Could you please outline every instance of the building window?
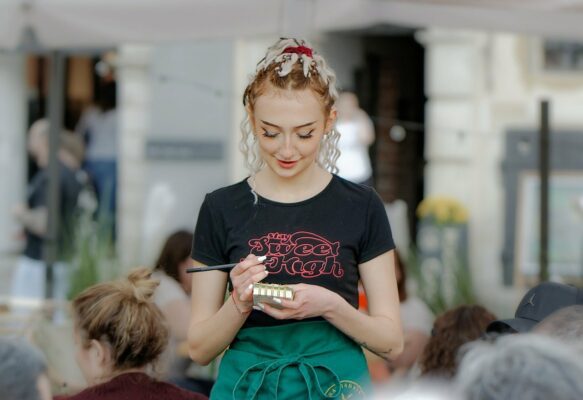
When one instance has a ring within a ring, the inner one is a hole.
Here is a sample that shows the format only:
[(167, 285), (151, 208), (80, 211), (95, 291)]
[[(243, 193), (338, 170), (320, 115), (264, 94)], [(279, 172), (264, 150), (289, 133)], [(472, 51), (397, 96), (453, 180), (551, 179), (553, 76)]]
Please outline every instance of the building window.
[(583, 43), (577, 42), (571, 42), (552, 40), (544, 40), (542, 43), (542, 69), (546, 72), (572, 72), (583, 73)]

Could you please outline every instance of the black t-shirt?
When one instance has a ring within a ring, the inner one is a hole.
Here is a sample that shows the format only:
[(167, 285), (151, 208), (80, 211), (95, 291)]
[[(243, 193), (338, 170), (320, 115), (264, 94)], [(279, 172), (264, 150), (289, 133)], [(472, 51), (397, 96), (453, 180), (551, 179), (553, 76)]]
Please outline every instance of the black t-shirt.
[[(73, 219), (77, 205), (78, 197), (82, 187), (81, 182), (77, 179), (75, 171), (60, 163), (60, 224), (59, 253), (58, 258), (61, 259), (66, 242), (71, 239)], [(33, 177), (28, 187), (27, 206), (31, 209), (42, 207), (46, 207), (48, 203), (48, 174), (46, 169), (40, 169)], [(24, 255), (32, 259), (41, 260), (43, 257), (43, 246), (44, 238), (26, 229), (25, 228), (26, 244), (24, 251)]]
[[(291, 284), (304, 283), (322, 286), (339, 294), (350, 304), (356, 308), (358, 304), (359, 265), (395, 248), (385, 209), (377, 193), (372, 188), (352, 183), (333, 174), (332, 179), (323, 191), (311, 198), (295, 203), (280, 203), (259, 197), (256, 204), (247, 180), (215, 191), (207, 195), (201, 207), (194, 235), (192, 258), (205, 265), (211, 265), (238, 262), (251, 253), (258, 256), (267, 256), (265, 264), (270, 274), (262, 281), (266, 283)], [(296, 321), (278, 321), (260, 311), (253, 311), (247, 320), (245, 327), (283, 324)]]

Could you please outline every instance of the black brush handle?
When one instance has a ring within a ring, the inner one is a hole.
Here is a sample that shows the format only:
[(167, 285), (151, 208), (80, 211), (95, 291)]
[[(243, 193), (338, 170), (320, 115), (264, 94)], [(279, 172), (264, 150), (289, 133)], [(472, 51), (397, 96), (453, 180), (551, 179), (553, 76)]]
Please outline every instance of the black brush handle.
[(187, 268), (186, 271), (187, 273), (191, 273), (209, 271), (216, 270), (229, 271), (238, 264), (236, 263), (230, 263), (232, 264), (227, 264), (211, 266), (203, 267), (195, 267)]

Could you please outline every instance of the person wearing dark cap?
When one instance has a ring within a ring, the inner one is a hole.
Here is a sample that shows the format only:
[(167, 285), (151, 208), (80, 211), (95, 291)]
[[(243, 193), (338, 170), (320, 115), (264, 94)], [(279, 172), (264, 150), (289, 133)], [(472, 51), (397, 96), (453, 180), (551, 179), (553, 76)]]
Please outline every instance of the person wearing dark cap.
[(583, 304), (583, 290), (569, 285), (552, 282), (544, 282), (529, 290), (522, 299), (515, 313), (515, 319), (497, 320), (489, 324), (486, 331), (489, 333), (522, 333), (531, 331), (535, 325), (554, 312), (558, 310), (572, 305)]

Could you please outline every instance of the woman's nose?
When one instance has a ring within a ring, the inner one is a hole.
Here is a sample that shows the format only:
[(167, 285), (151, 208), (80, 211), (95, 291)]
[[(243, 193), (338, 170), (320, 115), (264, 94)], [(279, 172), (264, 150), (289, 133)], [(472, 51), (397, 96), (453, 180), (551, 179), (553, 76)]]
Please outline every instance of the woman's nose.
[(294, 155), (294, 150), (291, 138), (287, 137), (284, 140), (280, 149), (280, 153), (282, 157), (290, 158)]

